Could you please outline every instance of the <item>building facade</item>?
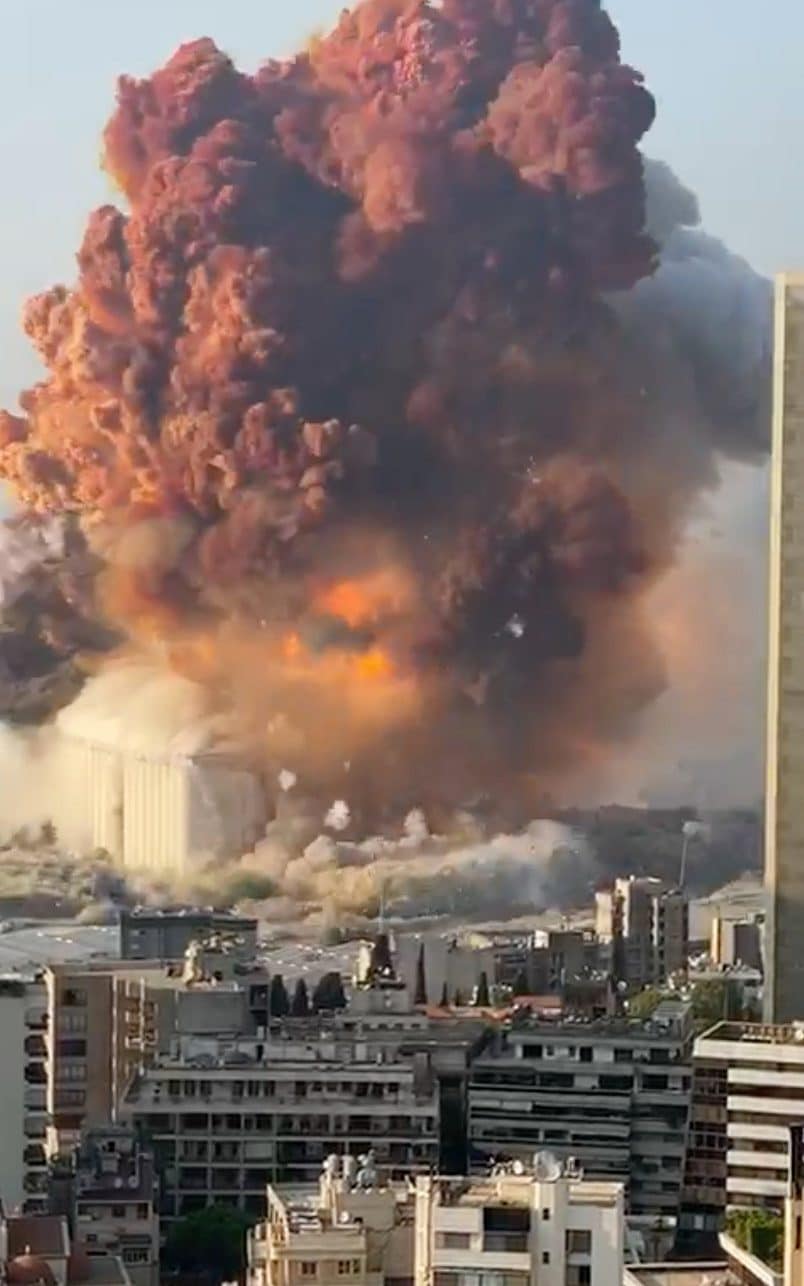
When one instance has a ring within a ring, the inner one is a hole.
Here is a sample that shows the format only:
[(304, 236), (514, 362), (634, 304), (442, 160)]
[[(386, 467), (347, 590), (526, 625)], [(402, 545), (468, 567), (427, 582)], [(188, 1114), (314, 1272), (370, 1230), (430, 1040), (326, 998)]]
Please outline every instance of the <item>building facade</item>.
[(765, 1018), (770, 1022), (784, 1023), (804, 1016), (804, 797), (800, 788), (804, 770), (804, 275), (781, 276), (776, 283), (773, 443), (771, 481), (769, 639), (765, 863), (768, 898), (766, 945)]
[(536, 1150), (547, 1148), (565, 1162), (574, 1157), (591, 1178), (623, 1182), (630, 1213), (675, 1216), (679, 1207), (690, 1102), (692, 1063), (692, 1035), (688, 1005), (665, 1001), (647, 1023), (618, 1020), (567, 1023), (535, 1022), (514, 1028), (500, 1039), (495, 1050), (476, 1059), (471, 1071), (469, 1098), (469, 1140), (472, 1169), (485, 1171), (495, 1159), (529, 1159)]
[(247, 1235), (247, 1286), (293, 1286), (302, 1281), (324, 1286), (414, 1286), (414, 1224), (415, 1204), (409, 1183), (389, 1184), (380, 1178), (370, 1154), (357, 1161), (353, 1156), (327, 1158), (318, 1184), (289, 1188), (268, 1186), (267, 1195), (267, 1217)]
[(135, 1077), (120, 1106), (121, 1117), (142, 1131), (154, 1148), (161, 1178), (161, 1215), (168, 1220), (223, 1201), (262, 1214), (266, 1185), (280, 1183), (309, 1183), (315, 1180), (327, 1155), (345, 1150), (356, 1156), (372, 1150), (391, 1178), (437, 1168), (439, 1149), (439, 1101), (436, 1082), (426, 1056), (403, 1059), (394, 1051), (386, 1058), (360, 1041), (295, 1045), (290, 1041), (268, 1051), (264, 1041), (243, 1038), (229, 1042), (195, 1039), (183, 1040), (172, 1056), (162, 1057)]
[(471, 1286), (487, 1283), (515, 1286), (621, 1286), (624, 1262), (624, 1203), (622, 1186), (616, 1183), (591, 1182), (570, 1173), (550, 1153), (537, 1154), (532, 1169), (523, 1165), (497, 1167), (489, 1178), (468, 1180), (421, 1177), (416, 1181), (415, 1254), (415, 1281), (418, 1286)]
[(110, 1124), (85, 1131), (73, 1157), (69, 1182), (69, 1218), (74, 1237), (83, 1245), (89, 1257), (118, 1257), (125, 1266), (134, 1286), (159, 1286), (159, 1219), (156, 1204), (156, 1182), (153, 1158), (132, 1130)]
[(617, 879), (611, 889), (598, 891), (596, 895), (596, 932), (601, 951), (600, 960), (613, 976), (633, 991), (664, 982), (671, 976), (686, 972), (689, 953), (688, 901), (682, 890), (669, 888), (657, 879), (632, 877)]
[(47, 1126), (46, 1025), (47, 1013), (45, 987), (35, 976), (11, 974), (0, 978), (0, 1149), (0, 1199), (6, 1210), (32, 1213), (44, 1209), (46, 1200), (46, 1140)]
[[(721, 1207), (766, 1207), (781, 1211), (787, 1191), (789, 1128), (804, 1120), (804, 1037), (800, 1028), (725, 1022), (717, 1025), (695, 1041), (695, 1065), (706, 1069), (710, 1108), (726, 1116), (725, 1175), (721, 1166), (715, 1176), (724, 1185), (719, 1196)], [(716, 1121), (713, 1116), (710, 1138), (714, 1139)]]

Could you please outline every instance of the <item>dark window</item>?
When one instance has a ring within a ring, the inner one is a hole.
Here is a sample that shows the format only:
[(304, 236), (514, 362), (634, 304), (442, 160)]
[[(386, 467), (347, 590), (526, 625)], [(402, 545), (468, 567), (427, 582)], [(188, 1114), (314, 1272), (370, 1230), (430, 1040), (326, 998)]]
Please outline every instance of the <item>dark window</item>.
[(58, 1055), (65, 1057), (86, 1057), (87, 1044), (85, 1039), (68, 1039), (59, 1039), (58, 1044)]

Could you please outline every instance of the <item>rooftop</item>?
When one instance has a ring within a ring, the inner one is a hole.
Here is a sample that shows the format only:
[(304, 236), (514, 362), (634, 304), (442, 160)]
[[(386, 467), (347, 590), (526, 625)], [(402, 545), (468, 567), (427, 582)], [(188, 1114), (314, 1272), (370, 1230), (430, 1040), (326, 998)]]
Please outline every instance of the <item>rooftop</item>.
[(60, 1216), (28, 1216), (10, 1216), (6, 1218), (7, 1236), (7, 1252), (9, 1259), (24, 1255), (28, 1253), (45, 1258), (50, 1257), (66, 1256), (68, 1252), (65, 1223)]
[(748, 1023), (724, 1021), (716, 1024), (701, 1035), (698, 1041), (727, 1041), (758, 1045), (772, 1045), (787, 1044), (804, 1046), (804, 1024), (781, 1025), (758, 1023)]

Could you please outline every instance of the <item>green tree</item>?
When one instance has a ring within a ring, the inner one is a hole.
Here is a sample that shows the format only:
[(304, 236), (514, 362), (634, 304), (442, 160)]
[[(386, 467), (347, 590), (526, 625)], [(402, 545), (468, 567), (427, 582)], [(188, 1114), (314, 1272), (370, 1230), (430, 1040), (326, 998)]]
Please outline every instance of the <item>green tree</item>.
[(323, 975), (314, 989), (312, 1003), (314, 1012), (339, 1010), (346, 1008), (346, 999), (341, 974), (337, 971), (332, 971)]
[(518, 973), (513, 986), (513, 994), (515, 997), (528, 995), (530, 990), (526, 971), (523, 969)]
[(416, 972), (416, 984), (414, 1001), (415, 1005), (426, 1005), (428, 1001), (425, 967), (425, 949), (423, 941), (419, 948)]
[(302, 1018), (310, 1015), (310, 1005), (307, 987), (304, 977), (300, 977), (296, 983), (293, 998), (291, 1004), (291, 1016), (298, 1018)]
[(628, 1003), (628, 1016), (633, 1018), (644, 1019), (650, 1018), (662, 998), (662, 992), (657, 988), (649, 987), (629, 998)]
[(212, 1284), (235, 1280), (243, 1274), (245, 1267), (245, 1244), (246, 1232), (252, 1222), (244, 1212), (230, 1206), (214, 1206), (192, 1213), (171, 1226), (162, 1255), (163, 1266), (177, 1272), (196, 1275), (205, 1282)]
[(488, 1008), (491, 1004), (488, 979), (486, 972), (482, 971), (480, 975), (475, 998), (475, 1007), (481, 1007)]
[(290, 1002), (283, 978), (281, 974), (274, 974), (271, 980), (269, 1003), (271, 1017), (280, 1018), (287, 1016), (290, 1011)]
[(697, 1029), (702, 1030), (721, 1021), (739, 1019), (743, 1017), (743, 1008), (740, 987), (733, 980), (723, 979), (712, 979), (696, 983), (692, 992), (692, 1018)]
[(736, 1209), (728, 1212), (726, 1219), (726, 1230), (736, 1243), (775, 1270), (780, 1272), (783, 1258), (784, 1230), (784, 1222), (782, 1217), (774, 1212), (762, 1209)]

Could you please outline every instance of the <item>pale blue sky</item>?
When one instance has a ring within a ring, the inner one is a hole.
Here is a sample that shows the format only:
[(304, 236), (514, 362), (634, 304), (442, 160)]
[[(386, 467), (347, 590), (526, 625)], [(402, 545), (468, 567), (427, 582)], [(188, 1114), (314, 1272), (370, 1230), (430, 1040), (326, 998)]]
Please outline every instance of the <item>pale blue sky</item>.
[[(163, 61), (180, 41), (207, 33), (248, 69), (269, 56), (289, 52), (317, 27), (329, 25), (342, 7), (338, 0), (77, 0), (2, 0), (0, 55), (0, 170), (3, 192), (0, 246), (0, 404), (9, 405), (37, 368), (17, 324), (24, 295), (73, 275), (73, 257), (88, 209), (112, 195), (97, 165), (100, 132), (112, 104), (117, 73), (145, 74)], [(670, 162), (700, 197), (706, 226), (764, 271), (804, 264), (804, 5), (801, 0), (774, 0), (764, 15), (754, 0), (610, 0), (608, 7), (621, 29), (625, 57), (644, 72), (659, 101), (659, 118), (645, 150)]]

